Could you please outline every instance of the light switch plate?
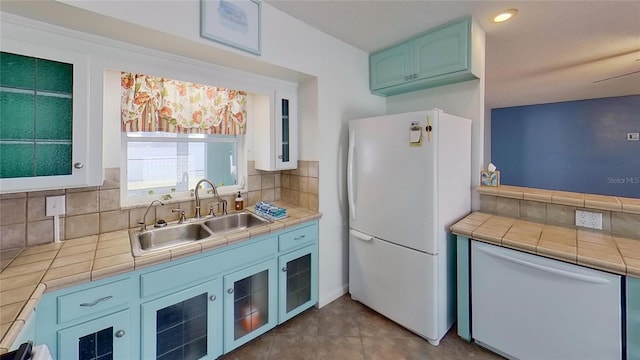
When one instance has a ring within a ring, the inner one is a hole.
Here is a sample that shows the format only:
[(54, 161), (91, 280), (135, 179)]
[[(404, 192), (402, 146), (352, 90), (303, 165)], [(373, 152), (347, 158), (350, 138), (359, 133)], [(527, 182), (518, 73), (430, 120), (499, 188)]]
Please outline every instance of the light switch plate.
[(582, 210), (576, 210), (575, 222), (576, 226), (578, 226), (595, 229), (602, 230), (602, 213), (586, 211)]
[(46, 210), (45, 215), (48, 216), (64, 215), (66, 212), (66, 204), (64, 194), (59, 196), (52, 196), (46, 197)]

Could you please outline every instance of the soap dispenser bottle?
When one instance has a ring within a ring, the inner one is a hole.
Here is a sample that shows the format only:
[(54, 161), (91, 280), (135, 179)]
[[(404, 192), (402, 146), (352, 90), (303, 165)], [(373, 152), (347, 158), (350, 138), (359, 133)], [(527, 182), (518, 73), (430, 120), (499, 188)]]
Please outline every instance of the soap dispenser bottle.
[(235, 200), (235, 210), (243, 210), (244, 206), (243, 199), (240, 192), (239, 191)]

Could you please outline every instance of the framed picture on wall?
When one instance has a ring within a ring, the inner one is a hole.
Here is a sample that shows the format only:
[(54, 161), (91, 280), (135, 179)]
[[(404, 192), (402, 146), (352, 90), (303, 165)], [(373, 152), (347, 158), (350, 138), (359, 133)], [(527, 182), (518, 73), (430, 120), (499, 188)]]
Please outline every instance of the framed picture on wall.
[(261, 0), (201, 0), (201, 21), (200, 25), (201, 37), (211, 40), (245, 51), (258, 55), (261, 54)]

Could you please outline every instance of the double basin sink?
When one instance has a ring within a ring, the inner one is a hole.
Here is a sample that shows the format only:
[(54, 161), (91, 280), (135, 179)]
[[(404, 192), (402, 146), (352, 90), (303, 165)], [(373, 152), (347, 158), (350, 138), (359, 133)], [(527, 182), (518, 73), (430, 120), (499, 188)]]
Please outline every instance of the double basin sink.
[(271, 222), (249, 212), (242, 212), (222, 216), (203, 219), (197, 221), (180, 224), (169, 225), (165, 227), (148, 229), (149, 230), (130, 230), (129, 234), (132, 250), (134, 256), (142, 256), (162, 250), (166, 250), (179, 245), (200, 241), (234, 231), (247, 229), (267, 224)]

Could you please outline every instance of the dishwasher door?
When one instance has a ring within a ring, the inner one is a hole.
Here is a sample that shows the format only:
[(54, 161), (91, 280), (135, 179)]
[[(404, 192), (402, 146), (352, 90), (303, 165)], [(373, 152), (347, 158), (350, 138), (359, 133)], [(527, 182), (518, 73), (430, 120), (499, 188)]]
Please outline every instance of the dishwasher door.
[(476, 342), (509, 358), (522, 359), (595, 359), (622, 359), (622, 341), (621, 276), (479, 242), (473, 240), (471, 255), (472, 336)]

